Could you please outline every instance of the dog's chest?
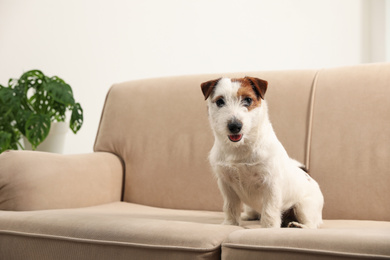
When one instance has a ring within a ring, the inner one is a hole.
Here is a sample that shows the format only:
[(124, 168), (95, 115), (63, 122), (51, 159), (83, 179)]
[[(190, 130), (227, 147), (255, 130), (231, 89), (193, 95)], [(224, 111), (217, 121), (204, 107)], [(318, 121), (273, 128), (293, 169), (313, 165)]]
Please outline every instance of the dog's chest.
[(235, 190), (235, 191), (243, 201), (250, 200), (251, 197), (261, 195), (265, 181), (265, 174), (262, 165), (258, 163), (254, 164), (246, 163), (240, 163), (236, 164), (219, 164), (217, 173), (219, 178), (220, 178), (227, 184)]

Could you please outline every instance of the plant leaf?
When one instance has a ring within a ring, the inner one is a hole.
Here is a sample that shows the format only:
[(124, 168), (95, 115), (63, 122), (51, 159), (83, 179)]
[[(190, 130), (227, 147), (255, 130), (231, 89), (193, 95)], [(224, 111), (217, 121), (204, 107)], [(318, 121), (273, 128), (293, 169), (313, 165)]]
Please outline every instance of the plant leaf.
[(73, 107), (71, 116), (70, 125), (71, 130), (76, 134), (80, 129), (82, 127), (83, 121), (83, 110), (80, 104), (78, 103), (76, 103)]
[(20, 102), (13, 90), (10, 88), (6, 88), (0, 87), (0, 104), (5, 107), (4, 108), (8, 110), (10, 109), (15, 110), (19, 109), (20, 106)]
[(51, 107), (50, 113), (51, 117), (51, 119), (54, 123), (56, 121), (59, 122), (64, 122), (66, 118), (67, 106), (63, 104), (56, 102), (54, 102)]
[(45, 140), (49, 133), (51, 124), (50, 117), (50, 116), (42, 114), (31, 114), (26, 123), (25, 128), (26, 134), (26, 138), (28, 139), (32, 146), (33, 150), (35, 150), (39, 144), (43, 142)]
[(25, 136), (26, 136), (26, 123), (29, 118), (33, 113), (33, 112), (26, 110), (18, 110), (15, 117), (16, 119), (16, 125), (15, 125), (18, 130)]
[(57, 81), (49, 80), (44, 86), (45, 90), (48, 91), (55, 101), (63, 104), (67, 106), (72, 105), (76, 102), (75, 101), (73, 97), (73, 93), (71, 88), (68, 84)]
[(0, 131), (0, 153), (1, 153), (9, 149), (10, 147), (11, 142), (12, 134), (2, 131)]

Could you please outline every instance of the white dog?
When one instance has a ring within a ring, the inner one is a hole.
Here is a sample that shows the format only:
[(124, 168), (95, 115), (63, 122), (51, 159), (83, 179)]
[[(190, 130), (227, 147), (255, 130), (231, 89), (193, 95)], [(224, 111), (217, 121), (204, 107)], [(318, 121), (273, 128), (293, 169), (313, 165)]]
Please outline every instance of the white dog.
[(209, 159), (218, 180), (218, 184), (224, 199), (224, 205), (225, 219), (223, 224), (239, 225), (241, 210), (241, 202), (245, 203), (243, 219), (248, 220), (260, 219), (261, 226), (267, 228), (276, 228), (281, 227), (283, 215), (289, 212), (293, 214), (295, 221), (289, 222), (288, 227), (311, 228), (317, 228), (322, 222), (322, 211), (324, 200), (317, 182), (301, 169), (298, 162), (290, 158), (282, 145), (277, 138), (268, 117), (267, 105), (264, 96), (267, 89), (267, 82), (258, 78), (246, 77), (239, 79), (222, 78), (202, 83), (201, 88), (205, 98), (208, 102), (209, 119), (215, 138), (215, 142), (210, 154)]

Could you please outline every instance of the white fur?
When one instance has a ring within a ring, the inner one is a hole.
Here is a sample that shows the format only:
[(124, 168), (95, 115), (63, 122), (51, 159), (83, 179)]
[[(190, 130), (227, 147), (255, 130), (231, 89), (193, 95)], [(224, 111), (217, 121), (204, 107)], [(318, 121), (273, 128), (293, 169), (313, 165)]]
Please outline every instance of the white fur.
[[(222, 78), (217, 84), (212, 95), (208, 99), (209, 120), (215, 137), (215, 142), (210, 154), (209, 159), (218, 180), (218, 184), (224, 199), (225, 224), (239, 225), (241, 210), (241, 201), (245, 204), (245, 213), (242, 219), (257, 219), (261, 216), (261, 226), (267, 228), (277, 228), (281, 226), (281, 216), (286, 210), (293, 208), (299, 223), (292, 223), (293, 226), (316, 228), (322, 223), (322, 210), (324, 201), (323, 196), (316, 181), (298, 167), (298, 162), (290, 158), (282, 145), (277, 138), (268, 117), (268, 108), (265, 100), (261, 100), (261, 105), (249, 111), (246, 107), (242, 105), (241, 98), (237, 97), (237, 92), (240, 87), (240, 82), (233, 82), (227, 78)], [(239, 142), (231, 142), (228, 137), (230, 133), (227, 124), (233, 118), (240, 120), (243, 126), (240, 132), (243, 136)], [(222, 107), (218, 107), (212, 98), (222, 96), (226, 104)]]

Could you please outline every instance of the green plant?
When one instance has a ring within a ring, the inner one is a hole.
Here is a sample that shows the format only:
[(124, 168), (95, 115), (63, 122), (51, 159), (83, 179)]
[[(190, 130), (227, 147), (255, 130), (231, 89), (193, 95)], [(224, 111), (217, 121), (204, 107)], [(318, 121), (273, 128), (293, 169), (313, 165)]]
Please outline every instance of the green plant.
[(46, 138), (50, 130), (51, 122), (65, 122), (67, 112), (71, 113), (69, 127), (75, 134), (79, 131), (83, 123), (83, 111), (81, 105), (74, 100), (72, 89), (66, 82), (57, 76), (49, 77), (45, 75), (39, 70), (32, 70), (25, 73), (18, 79), (10, 79), (7, 87), (0, 86), (0, 153), (8, 149), (18, 149), (21, 145), (19, 141), (21, 135), (25, 136), (31, 144), (34, 150)]

